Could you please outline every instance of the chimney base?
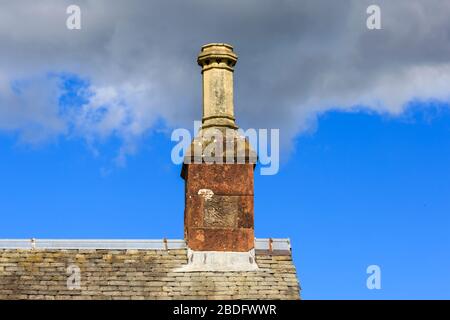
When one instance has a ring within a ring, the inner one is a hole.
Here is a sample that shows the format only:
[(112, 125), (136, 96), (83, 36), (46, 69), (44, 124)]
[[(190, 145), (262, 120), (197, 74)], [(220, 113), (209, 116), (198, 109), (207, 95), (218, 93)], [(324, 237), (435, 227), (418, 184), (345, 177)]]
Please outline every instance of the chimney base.
[(213, 251), (195, 251), (188, 248), (188, 264), (174, 270), (174, 272), (195, 272), (218, 271), (227, 271), (231, 272), (246, 271), (255, 271), (259, 270), (255, 258), (255, 251), (251, 250), (247, 252), (235, 252)]

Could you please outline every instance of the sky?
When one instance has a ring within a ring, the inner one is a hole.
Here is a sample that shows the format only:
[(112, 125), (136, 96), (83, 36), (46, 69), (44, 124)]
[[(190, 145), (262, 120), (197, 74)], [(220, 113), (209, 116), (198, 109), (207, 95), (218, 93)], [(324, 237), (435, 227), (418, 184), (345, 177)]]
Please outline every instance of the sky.
[[(280, 170), (275, 176), (261, 176), (257, 167), (255, 179), (255, 232), (257, 237), (290, 237), (304, 299), (450, 299), (450, 33), (450, 2), (442, 0), (410, 1), (219, 1), (213, 4), (203, 1), (0, 1), (0, 217), (0, 238), (104, 238), (151, 239), (183, 237), (184, 186), (179, 166), (172, 163), (170, 155), (175, 143), (169, 139), (173, 128), (190, 128), (201, 116), (201, 75), (195, 59), (202, 45), (211, 41), (232, 43), (239, 58), (235, 71), (235, 110), (238, 124), (244, 128), (278, 128), (281, 137)], [(366, 7), (376, 2), (381, 8), (382, 30), (366, 29)], [(66, 7), (75, 3), (81, 7), (81, 30), (66, 29)], [(367, 266), (379, 265), (382, 276), (380, 291), (366, 289)]]

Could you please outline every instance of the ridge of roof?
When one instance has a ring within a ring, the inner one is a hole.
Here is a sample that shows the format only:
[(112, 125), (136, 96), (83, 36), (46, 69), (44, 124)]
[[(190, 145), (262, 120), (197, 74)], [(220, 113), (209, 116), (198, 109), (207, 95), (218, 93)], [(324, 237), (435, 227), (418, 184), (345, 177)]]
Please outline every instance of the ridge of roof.
[[(0, 249), (127, 249), (156, 250), (183, 249), (187, 248), (185, 241), (180, 239), (38, 239), (33, 238), (29, 239), (0, 239)], [(255, 250), (282, 251), (291, 251), (290, 238), (255, 238)]]

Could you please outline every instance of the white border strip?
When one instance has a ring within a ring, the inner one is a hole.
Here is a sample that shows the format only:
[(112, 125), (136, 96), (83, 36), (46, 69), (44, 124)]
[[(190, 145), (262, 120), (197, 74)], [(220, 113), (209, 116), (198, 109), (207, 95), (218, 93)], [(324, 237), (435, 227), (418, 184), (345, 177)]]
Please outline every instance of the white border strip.
[(255, 239), (255, 249), (258, 250), (264, 250), (275, 251), (280, 250), (284, 251), (287, 250), (291, 250), (290, 238), (281, 238), (277, 239), (267, 238), (262, 238), (260, 239)]
[[(184, 240), (165, 240), (161, 239), (155, 240), (127, 240), (105, 239), (0, 239), (0, 249), (145, 249), (156, 250), (179, 249), (185, 249), (186, 245)], [(281, 239), (255, 239), (255, 250), (291, 250), (289, 238)]]

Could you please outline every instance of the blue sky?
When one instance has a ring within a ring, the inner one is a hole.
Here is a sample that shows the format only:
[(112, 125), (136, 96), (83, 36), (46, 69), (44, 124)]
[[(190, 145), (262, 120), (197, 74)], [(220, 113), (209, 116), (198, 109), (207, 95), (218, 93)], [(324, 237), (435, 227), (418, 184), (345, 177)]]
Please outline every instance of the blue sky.
[[(450, 298), (450, 272), (450, 200), (450, 109), (448, 104), (430, 101), (411, 103), (405, 113), (395, 117), (367, 111), (350, 112), (328, 111), (320, 116), (316, 130), (297, 136), (291, 154), (282, 153), (280, 172), (273, 176), (260, 176), (256, 169), (255, 196), (256, 237), (288, 237), (292, 240), (294, 259), (303, 289), (303, 298), (358, 298)], [(0, 134), (0, 211), (2, 215), (0, 238), (183, 238), (183, 181), (180, 177), (180, 167), (172, 164), (169, 154), (175, 143), (170, 141), (170, 130), (162, 128), (144, 136), (138, 153), (128, 157), (126, 165), (119, 166), (113, 161), (119, 142), (113, 137), (98, 144), (94, 153), (82, 138), (62, 138), (35, 146), (21, 143), (15, 134)], [(62, 108), (83, 103), (83, 99), (72, 92), (84, 84), (69, 77), (63, 82), (70, 91), (59, 99)], [(382, 273), (382, 290), (366, 289), (366, 267), (373, 264), (380, 265)]]

